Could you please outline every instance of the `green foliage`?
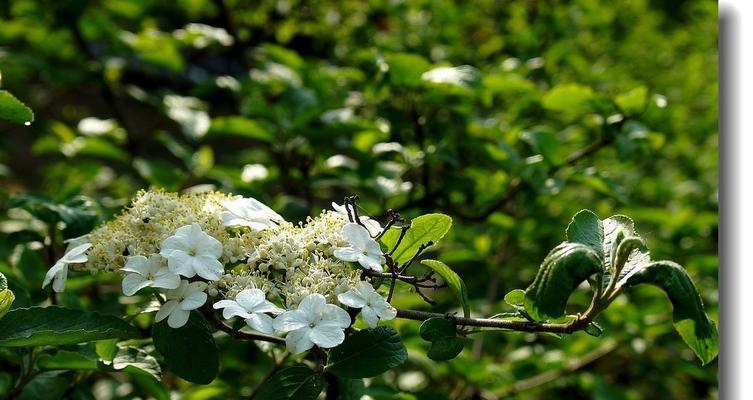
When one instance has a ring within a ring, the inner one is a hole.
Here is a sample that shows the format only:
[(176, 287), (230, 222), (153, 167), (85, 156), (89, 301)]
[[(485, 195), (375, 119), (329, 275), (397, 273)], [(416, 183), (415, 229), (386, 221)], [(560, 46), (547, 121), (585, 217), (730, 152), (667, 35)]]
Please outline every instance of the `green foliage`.
[(162, 356), (167, 367), (174, 373), (187, 381), (202, 384), (208, 384), (214, 380), (219, 370), (219, 357), (218, 350), (209, 325), (205, 318), (196, 311), (192, 311), (188, 321), (185, 325), (179, 328), (172, 328), (167, 325), (167, 319), (155, 324), (152, 328), (152, 335), (155, 347)]
[(30, 124), (34, 119), (34, 115), (31, 109), (6, 90), (0, 90), (0, 119), (2, 119), (19, 124)]
[(115, 338), (124, 339), (135, 338), (139, 336), (138, 332), (134, 327), (117, 317), (54, 306), (47, 307), (34, 307), (11, 310), (0, 322), (0, 346), (12, 347), (27, 346), (41, 346), (71, 344)]
[(431, 345), (426, 355), (431, 359), (437, 361), (447, 361), (457, 357), (464, 347), (463, 341), (456, 336), (456, 329), (454, 323), (447, 319), (443, 318), (431, 318), (423, 322), (419, 329), (419, 333), (422, 339), (429, 341)]
[(260, 387), (253, 398), (260, 400), (283, 400), (290, 399), (313, 400), (317, 399), (325, 384), (324, 378), (318, 373), (303, 365), (297, 365), (277, 371), (272, 377)]
[(364, 378), (376, 376), (386, 371), (401, 365), (406, 362), (408, 356), (407, 351), (398, 334), (393, 328), (383, 326), (357, 332), (347, 337), (343, 343), (329, 351), (328, 363), (325, 369), (341, 378)]
[(0, 320), (8, 312), (15, 299), (14, 293), (8, 288), (7, 281), (6, 277), (0, 272)]
[(452, 225), (452, 220), (449, 216), (442, 214), (434, 213), (420, 216), (412, 220), (408, 230), (395, 250), (395, 247), (400, 237), (400, 229), (394, 228), (390, 229), (381, 239), (390, 251), (394, 250), (392, 257), (396, 262), (401, 263), (409, 261), (416, 253), (422, 245), (426, 245), (430, 243), (436, 244), (450, 229)]
[(422, 264), (428, 267), (439, 275), (454, 293), (463, 310), (464, 316), (469, 318), (470, 314), (470, 310), (467, 289), (463, 280), (451, 268), (441, 261), (426, 259), (421, 261)]

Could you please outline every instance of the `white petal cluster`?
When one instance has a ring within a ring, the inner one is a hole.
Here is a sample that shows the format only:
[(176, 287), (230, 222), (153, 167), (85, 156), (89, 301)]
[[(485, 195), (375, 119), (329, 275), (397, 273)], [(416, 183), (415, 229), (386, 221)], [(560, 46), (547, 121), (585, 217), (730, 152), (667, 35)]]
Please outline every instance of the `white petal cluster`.
[(378, 272), (382, 272), (385, 259), (379, 245), (369, 234), (366, 228), (356, 223), (350, 223), (342, 228), (342, 234), (348, 242), (349, 246), (339, 248), (334, 251), (334, 256), (344, 261), (357, 262), (364, 268), (373, 270)]
[(361, 309), (361, 316), (366, 323), (372, 328), (377, 326), (379, 319), (388, 320), (394, 319), (397, 314), (397, 310), (392, 306), (375, 290), (371, 284), (361, 281), (358, 286), (344, 293), (338, 295), (338, 300), (343, 304), (353, 308)]
[(88, 259), (86, 252), (92, 245), (89, 243), (70, 242), (63, 257), (54, 264), (47, 273), (43, 282), (43, 287), (45, 287), (52, 282), (52, 287), (55, 292), (63, 292), (67, 278), (68, 272), (68, 265), (70, 264), (85, 263)]
[(207, 295), (204, 291), (208, 285), (204, 282), (197, 281), (189, 283), (187, 280), (182, 280), (177, 288), (169, 290), (164, 294), (167, 299), (155, 316), (155, 321), (158, 322), (167, 318), (168, 325), (173, 328), (180, 328), (187, 322), (191, 311), (201, 307), (207, 301)]
[(287, 311), (274, 320), (274, 327), (278, 332), (287, 333), (286, 344), (289, 351), (295, 355), (310, 349), (315, 344), (322, 348), (329, 348), (337, 346), (345, 340), (344, 329), (350, 326), (351, 318), (345, 310), (333, 304), (327, 304), (325, 297), (319, 294), (311, 294), (302, 300), (296, 309)]
[(249, 327), (257, 331), (270, 334), (274, 332), (273, 325), (273, 319), (267, 313), (279, 314), (284, 311), (266, 299), (264, 292), (258, 289), (245, 289), (237, 294), (234, 300), (220, 300), (213, 305), (214, 309), (223, 309), (223, 318), (230, 319), (237, 316), (243, 318)]

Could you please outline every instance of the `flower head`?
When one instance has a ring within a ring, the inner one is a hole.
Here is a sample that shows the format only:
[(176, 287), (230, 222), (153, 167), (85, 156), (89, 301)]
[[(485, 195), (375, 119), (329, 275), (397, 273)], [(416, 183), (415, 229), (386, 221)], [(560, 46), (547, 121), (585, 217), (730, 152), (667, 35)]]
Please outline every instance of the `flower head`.
[(42, 287), (46, 287), (52, 280), (52, 287), (55, 292), (60, 292), (64, 291), (65, 285), (67, 278), (69, 264), (80, 263), (86, 262), (89, 259), (85, 253), (92, 245), (91, 243), (79, 243), (79, 241), (71, 241), (68, 246), (64, 256), (54, 264), (46, 274)]
[(220, 279), (224, 271), (222, 263), (218, 260), (222, 253), (222, 244), (216, 239), (204, 232), (199, 225), (195, 224), (183, 226), (177, 229), (174, 235), (169, 237), (162, 242), (160, 254), (168, 260), (168, 267), (172, 272), (189, 278), (198, 274), (202, 278), (213, 281)]
[(339, 248), (334, 251), (334, 256), (344, 261), (357, 262), (364, 268), (381, 272), (386, 261), (379, 245), (369, 234), (365, 228), (355, 223), (351, 223), (343, 227), (342, 234), (351, 246)]
[[(367, 216), (359, 216), (360, 221), (367, 229), (371, 237), (372, 236), (377, 236), (382, 230), (381, 224), (378, 221)], [(339, 205), (332, 201), (332, 208), (337, 212), (348, 218), (348, 211), (346, 205)]]
[(194, 282), (190, 283), (186, 280), (182, 280), (177, 288), (166, 291), (167, 300), (162, 306), (155, 316), (155, 321), (159, 322), (167, 318), (168, 325), (172, 328), (180, 328), (187, 322), (191, 311), (200, 307), (207, 301), (207, 295), (204, 291), (208, 285), (204, 282)]
[(284, 219), (278, 214), (267, 206), (255, 199), (251, 198), (238, 197), (231, 200), (227, 200), (222, 202), (224, 210), (221, 214), (224, 226), (246, 226), (254, 230), (263, 230), (274, 226), (278, 223), (284, 222)]
[(303, 352), (309, 349), (315, 344), (322, 348), (329, 348), (337, 346), (345, 340), (344, 330), (351, 325), (351, 318), (345, 310), (333, 304), (327, 304), (324, 296), (315, 293), (309, 295), (303, 299), (295, 310), (286, 311), (274, 320), (274, 329), (280, 332), (287, 332), (286, 343), (288, 350), (295, 354)]
[(244, 289), (236, 295), (235, 300), (220, 300), (213, 305), (213, 309), (223, 309), (223, 318), (228, 319), (238, 316), (244, 319), (248, 326), (257, 331), (265, 333), (274, 333), (273, 320), (267, 313), (279, 314), (284, 311), (266, 299), (264, 292), (261, 289)]
[(389, 320), (395, 318), (397, 314), (397, 310), (392, 306), (367, 282), (361, 281), (358, 286), (344, 293), (338, 294), (338, 299), (341, 303), (353, 308), (360, 308), (362, 317), (367, 324), (372, 328), (377, 326), (379, 319)]
[(131, 296), (138, 291), (146, 287), (150, 287), (169, 289), (176, 289), (180, 284), (181, 280), (179, 276), (171, 271), (167, 266), (164, 258), (158, 254), (153, 254), (148, 257), (140, 256), (129, 256), (121, 272), (131, 272), (124, 277), (122, 284), (124, 295)]

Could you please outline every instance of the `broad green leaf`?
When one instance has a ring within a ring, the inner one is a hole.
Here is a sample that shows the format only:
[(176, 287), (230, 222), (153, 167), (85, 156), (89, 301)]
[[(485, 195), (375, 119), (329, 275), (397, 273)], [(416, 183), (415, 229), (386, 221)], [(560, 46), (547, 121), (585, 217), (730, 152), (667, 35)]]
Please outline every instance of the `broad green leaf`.
[(464, 346), (463, 340), (456, 337), (442, 337), (432, 342), (432, 343), (427, 355), (430, 359), (437, 361), (448, 361), (458, 356), (462, 350)]
[(603, 255), (604, 228), (601, 221), (596, 214), (588, 210), (582, 210), (574, 215), (566, 230), (567, 241), (571, 242), (583, 244), (589, 247), (597, 253), (601, 258)]
[[(638, 262), (648, 261), (648, 253), (644, 250), (645, 244), (642, 238), (635, 236), (630, 236), (621, 240), (614, 254), (614, 270), (622, 276), (624, 267), (628, 264), (630, 271), (640, 266)], [(645, 254), (645, 258), (641, 256)]]
[(670, 261), (653, 262), (627, 278), (626, 287), (630, 287), (640, 284), (651, 284), (662, 288), (666, 293), (673, 306), (673, 316), (674, 326), (684, 341), (697, 355), (704, 365), (714, 360), (718, 352), (718, 333), (714, 322), (706, 315), (701, 298), (692, 280), (684, 269), (680, 265)]
[(0, 119), (20, 124), (26, 124), (34, 121), (34, 116), (33, 111), (9, 92), (4, 90), (0, 90)]
[(591, 108), (591, 101), (594, 97), (593, 91), (588, 87), (572, 83), (559, 85), (553, 88), (542, 97), (542, 104), (544, 108), (555, 111), (577, 114), (588, 112)]
[(558, 165), (562, 162), (563, 158), (559, 142), (556, 135), (542, 127), (538, 127), (531, 130), (524, 131), (521, 135), (521, 139), (530, 145), (535, 152), (541, 154), (550, 165)]
[(257, 122), (250, 119), (239, 116), (231, 116), (227, 117), (220, 117), (212, 119), (208, 134), (214, 136), (233, 136), (269, 142), (274, 139), (274, 135)]
[[(421, 245), (425, 244), (431, 241), (435, 244), (448, 232), (452, 224), (452, 220), (449, 216), (437, 213), (433, 213), (420, 216), (412, 220), (410, 226), (398, 247), (394, 252), (392, 257), (396, 262), (401, 263), (409, 261), (415, 254)], [(394, 248), (400, 235), (400, 229), (392, 228), (382, 237), (382, 241), (390, 251)]]
[(398, 334), (392, 327), (381, 327), (359, 331), (347, 337), (344, 342), (330, 351), (326, 369), (341, 378), (361, 378), (374, 377), (402, 364), (407, 360), (407, 351)]
[(312, 400), (317, 399), (325, 385), (325, 381), (322, 375), (303, 365), (296, 365), (291, 367), (283, 369), (274, 374), (271, 378), (260, 387), (253, 399), (258, 400), (285, 400), (289, 399)]
[(607, 272), (612, 269), (612, 258), (616, 256), (616, 252), (621, 241), (628, 236), (637, 236), (634, 226), (633, 220), (626, 216), (622, 215), (615, 215), (601, 221), (603, 228), (603, 238), (602, 251), (604, 255), (604, 267)]
[(644, 86), (639, 86), (625, 93), (616, 96), (614, 100), (622, 112), (629, 115), (639, 114), (645, 110), (648, 93), (648, 89)]
[(0, 272), (0, 319), (4, 317), (9, 310), (15, 299), (14, 293), (8, 288), (7, 281), (4, 275)]
[[(125, 347), (119, 348), (111, 363), (106, 364), (113, 370), (118, 371), (122, 370), (126, 372), (141, 372), (149, 375), (156, 380), (160, 381), (161, 373), (161, 369), (156, 359), (143, 350), (135, 347)], [(105, 367), (100, 366), (100, 369), (107, 370)]]
[(107, 340), (97, 341), (95, 344), (95, 352), (102, 360), (107, 361), (112, 361), (118, 351), (117, 342), (119, 341), (116, 339)]
[(592, 336), (597, 337), (601, 336), (603, 333), (603, 329), (600, 325), (595, 322), (591, 322), (584, 330), (586, 333)]
[(29, 400), (52, 399), (63, 399), (66, 391), (70, 386), (72, 381), (73, 375), (62, 371), (46, 371), (35, 375), (34, 378), (25, 385), (17, 400)]
[(126, 339), (139, 337), (138, 330), (118, 317), (54, 306), (48, 307), (36, 307), (15, 309), (9, 312), (0, 322), (0, 346), (37, 346), (71, 344), (114, 338)]
[(219, 359), (218, 350), (208, 323), (202, 315), (193, 310), (188, 321), (183, 327), (175, 329), (168, 326), (166, 319), (152, 326), (152, 335), (155, 347), (164, 358), (165, 364), (178, 376), (188, 381), (199, 384), (209, 384), (216, 376), (219, 369)]
[(430, 66), (429, 62), (420, 55), (407, 53), (395, 53), (384, 56), (389, 68), (388, 75), (391, 83), (396, 86), (402, 86), (415, 87), (421, 84), (422, 80), (422, 74), (428, 70)]
[(39, 356), (37, 364), (41, 369), (52, 370), (96, 370), (98, 367), (96, 354), (92, 355), (85, 352), (84, 349), (78, 349), (74, 350), (59, 350), (54, 354), (43, 354)]
[(431, 318), (423, 321), (419, 328), (419, 334), (422, 339), (431, 342), (443, 337), (456, 337), (456, 328), (454, 323), (448, 319), (444, 318)]
[(462, 306), (465, 317), (470, 317), (470, 309), (467, 290), (465, 283), (452, 269), (441, 261), (428, 259), (420, 262), (430, 268), (441, 276), (450, 289), (452, 289), (461, 305)]
[(602, 272), (601, 262), (596, 252), (590, 247), (585, 244), (565, 242), (554, 248), (544, 260), (533, 282), (526, 291), (525, 302), (525, 308), (527, 313), (536, 320), (556, 319), (564, 316), (567, 300), (578, 285), (592, 275)]
[(512, 306), (523, 306), (525, 301), (525, 290), (519, 289), (514, 289), (506, 294), (504, 297), (504, 302)]

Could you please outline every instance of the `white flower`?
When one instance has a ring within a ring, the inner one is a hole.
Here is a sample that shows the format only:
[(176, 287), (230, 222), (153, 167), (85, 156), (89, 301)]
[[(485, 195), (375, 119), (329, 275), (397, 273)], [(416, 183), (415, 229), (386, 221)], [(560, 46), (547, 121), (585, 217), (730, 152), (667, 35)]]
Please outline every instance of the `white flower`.
[(263, 230), (276, 225), (276, 223), (284, 222), (283, 218), (273, 210), (257, 200), (252, 198), (244, 198), (240, 196), (232, 200), (222, 202), (222, 206), (226, 209), (221, 214), (223, 221), (223, 226), (229, 227), (232, 226), (246, 226), (254, 230)]
[(68, 264), (83, 263), (89, 259), (85, 253), (92, 245), (91, 243), (84, 243), (82, 244), (75, 240), (70, 242), (63, 257), (54, 264), (46, 274), (42, 287), (46, 287), (52, 280), (52, 287), (55, 292), (63, 292), (65, 287), (65, 283), (67, 279), (68, 271)]
[(287, 311), (279, 316), (274, 321), (274, 328), (279, 332), (287, 332), (286, 343), (288, 350), (295, 354), (303, 352), (309, 349), (315, 344), (322, 348), (332, 348), (343, 342), (345, 337), (344, 330), (351, 325), (351, 318), (345, 310), (335, 305), (326, 303), (325, 297), (320, 294), (315, 293), (307, 296), (301, 301), (296, 310)]
[(338, 248), (334, 250), (334, 256), (344, 261), (357, 262), (364, 268), (382, 272), (384, 263), (386, 262), (379, 245), (369, 234), (367, 230), (358, 224), (354, 223), (350, 223), (343, 227), (342, 234), (350, 245), (350, 247)]
[(168, 260), (168, 268), (174, 273), (190, 278), (197, 274), (202, 278), (213, 281), (219, 280), (224, 271), (223, 265), (218, 260), (222, 253), (222, 244), (216, 239), (204, 232), (198, 224), (193, 224), (179, 227), (173, 236), (169, 237), (162, 242), (160, 254)]
[(235, 300), (220, 300), (213, 305), (213, 309), (223, 309), (223, 318), (228, 319), (238, 316), (244, 319), (248, 326), (257, 331), (270, 334), (274, 332), (273, 323), (273, 319), (265, 313), (279, 314), (284, 311), (266, 299), (264, 292), (261, 289), (244, 289), (236, 295)]
[(161, 307), (154, 318), (157, 323), (168, 317), (168, 325), (172, 328), (180, 328), (187, 322), (191, 311), (200, 307), (207, 301), (207, 295), (204, 291), (208, 285), (204, 282), (194, 282), (190, 283), (186, 280), (182, 280), (176, 289), (167, 290), (166, 295), (167, 300)]
[[(378, 221), (367, 216), (359, 216), (360, 221), (367, 229), (370, 235), (374, 237), (380, 234), (383, 229)], [(346, 205), (339, 205), (332, 201), (332, 208), (337, 212), (344, 215), (348, 219), (348, 211)]]
[(164, 258), (158, 254), (152, 254), (148, 259), (144, 256), (129, 256), (121, 272), (132, 272), (124, 277), (122, 284), (123, 292), (126, 296), (132, 296), (138, 291), (149, 286), (157, 288), (174, 289), (180, 285), (181, 280), (179, 276), (171, 271), (167, 266)]
[(389, 320), (395, 318), (397, 314), (397, 310), (392, 306), (367, 282), (361, 281), (358, 286), (338, 295), (337, 298), (341, 303), (353, 308), (360, 308), (363, 320), (372, 328), (377, 326), (379, 319)]

